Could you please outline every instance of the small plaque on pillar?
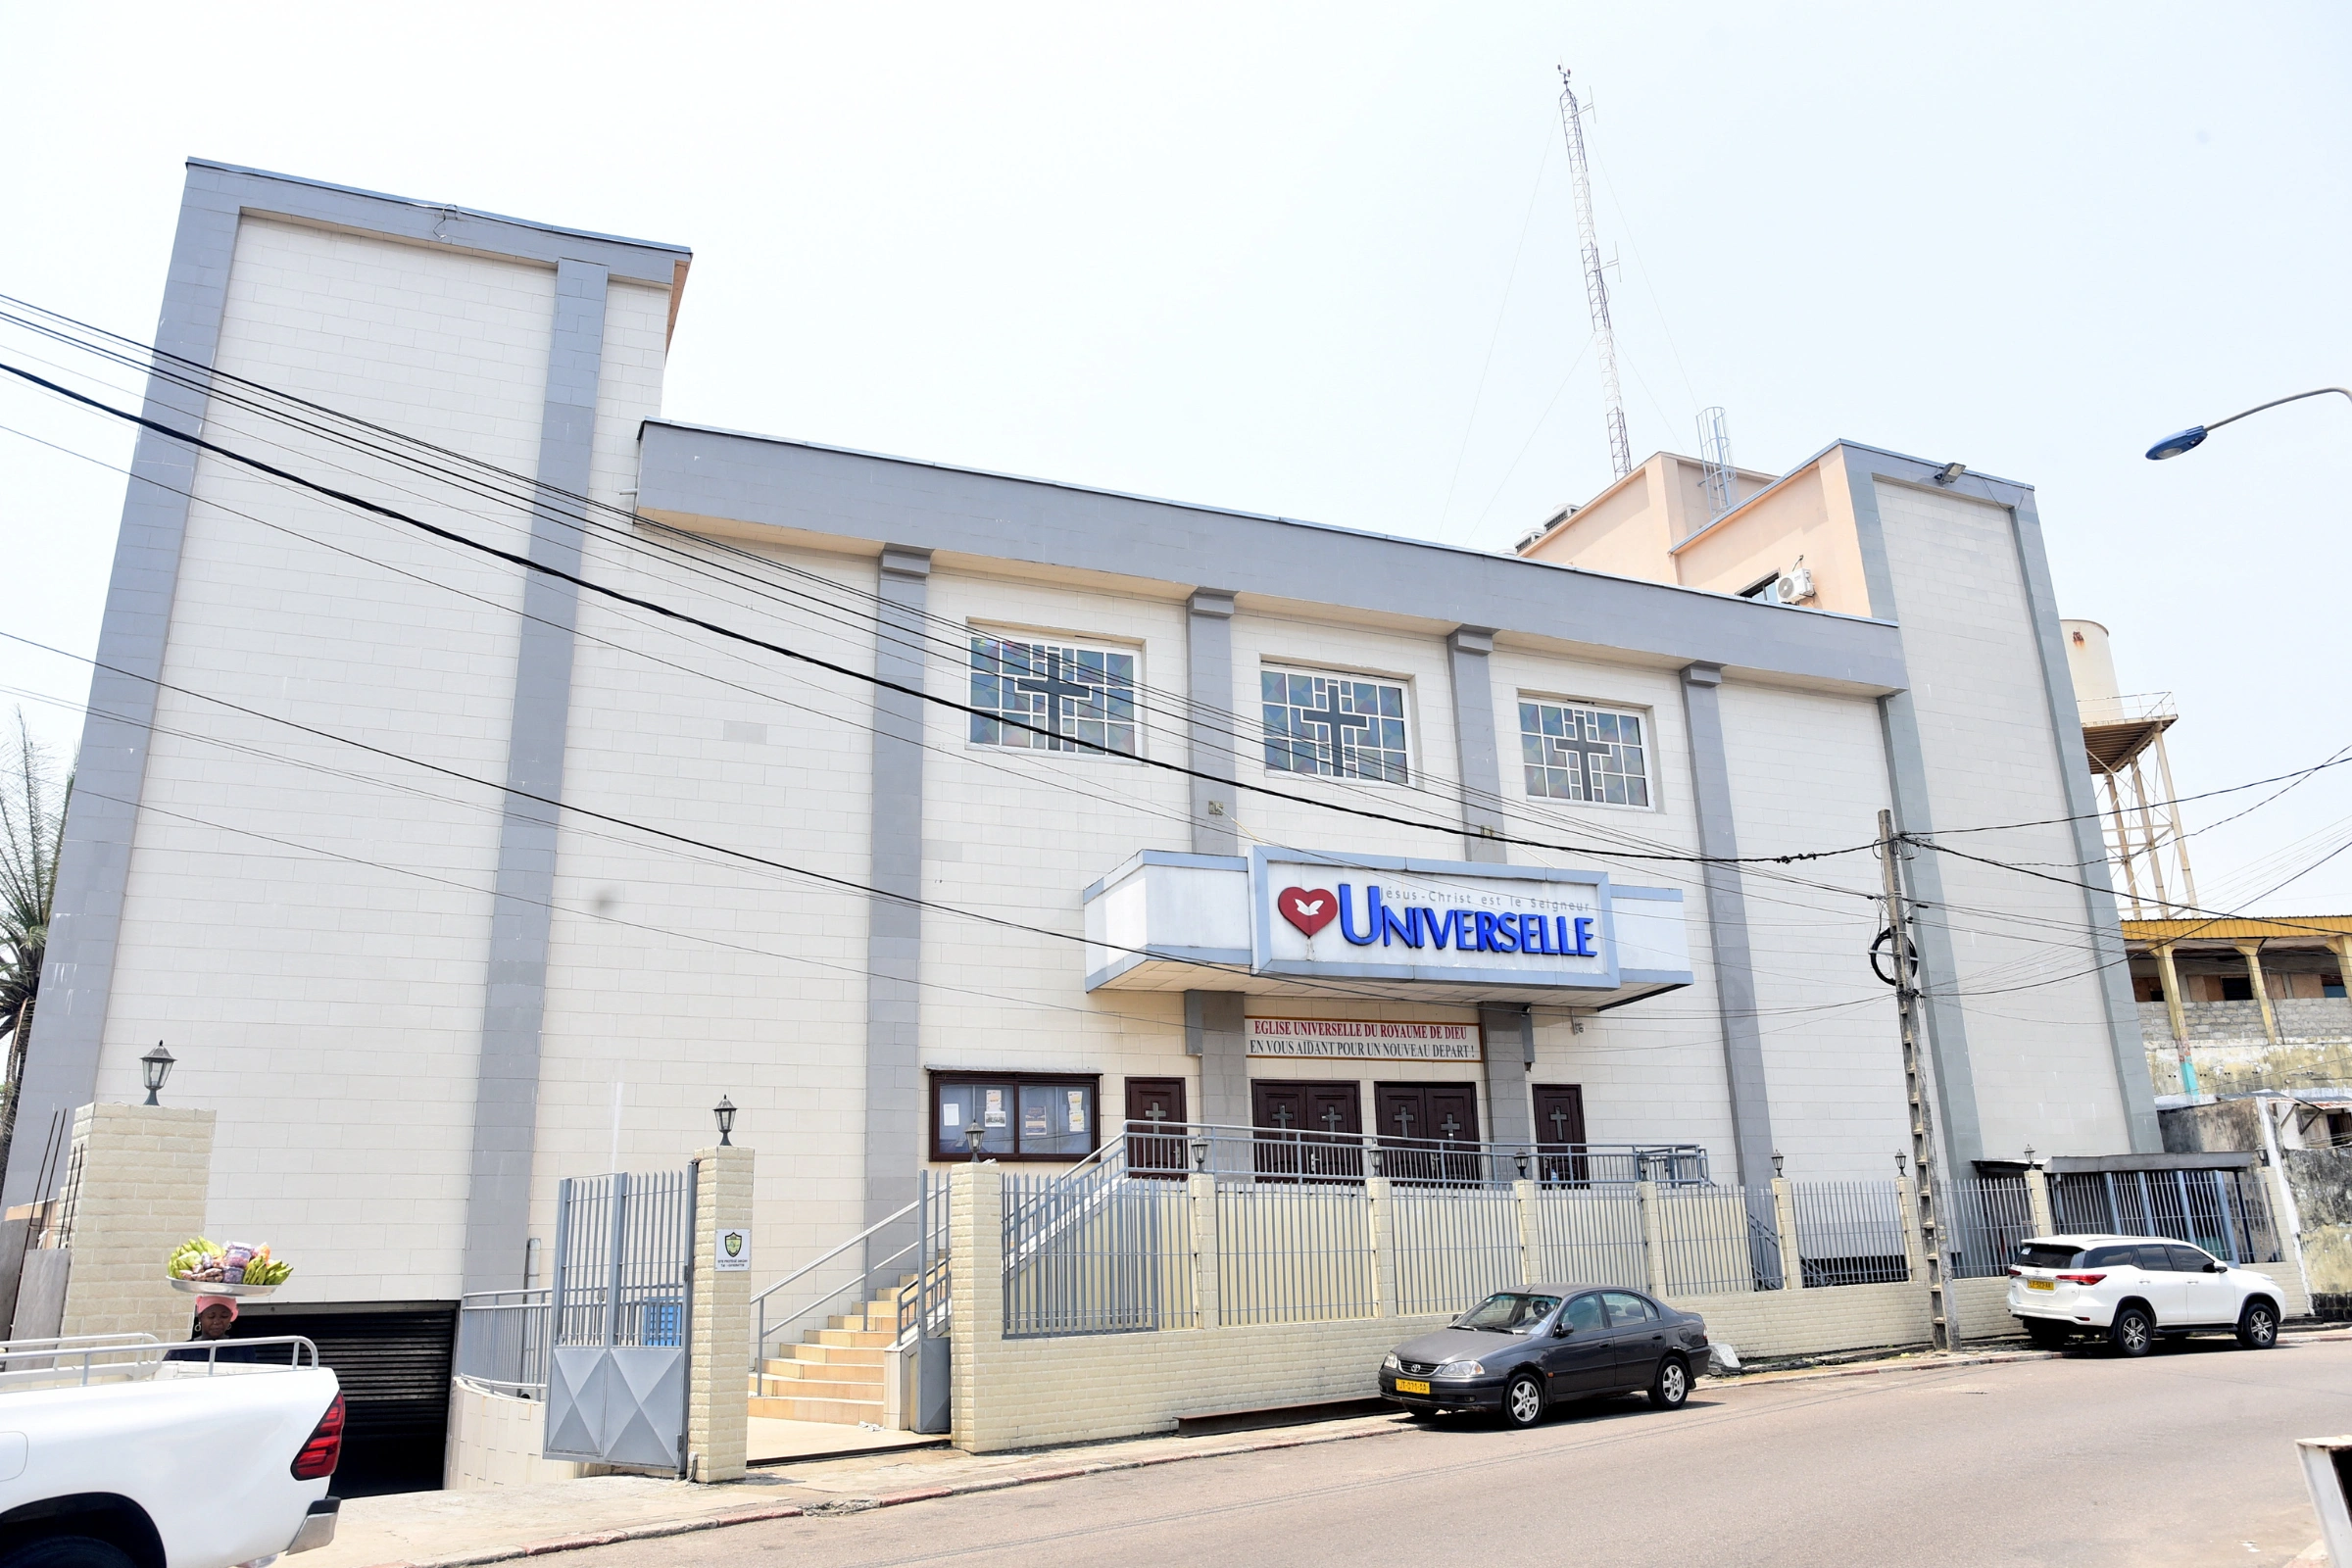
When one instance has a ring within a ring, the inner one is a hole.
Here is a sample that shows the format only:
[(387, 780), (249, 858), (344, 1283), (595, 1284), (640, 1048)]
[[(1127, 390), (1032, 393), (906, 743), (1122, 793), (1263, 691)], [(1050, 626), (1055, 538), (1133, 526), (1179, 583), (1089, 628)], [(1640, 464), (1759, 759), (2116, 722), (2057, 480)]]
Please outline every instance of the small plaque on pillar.
[(716, 1270), (721, 1272), (748, 1271), (750, 1264), (751, 1244), (748, 1229), (722, 1229), (716, 1235)]

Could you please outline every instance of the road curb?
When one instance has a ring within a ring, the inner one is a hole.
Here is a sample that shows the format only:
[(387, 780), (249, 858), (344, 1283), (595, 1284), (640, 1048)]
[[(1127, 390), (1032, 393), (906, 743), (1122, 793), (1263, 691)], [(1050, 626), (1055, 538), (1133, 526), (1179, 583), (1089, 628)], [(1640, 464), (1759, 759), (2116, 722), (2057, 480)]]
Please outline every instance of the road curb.
[[(1255, 1443), (1070, 1466), (1018, 1475), (991, 1477), (865, 1498), (841, 1498), (842, 1511), (861, 1511), (1173, 1463), (1321, 1445), (1390, 1435), (1406, 1429), (1393, 1425), (1362, 1430), (1276, 1439)], [(654, 1522), (630, 1528), (554, 1539), (522, 1545), (412, 1560), (388, 1560), (369, 1568), (478, 1568), (482, 1565), (786, 1518), (807, 1517), (816, 1510), (793, 1504), (700, 1517)]]
[[(994, 1492), (1024, 1486), (1198, 1460), (1281, 1450), (1391, 1435), (1412, 1429), (1387, 1424), (1342, 1432), (1286, 1436), (1250, 1443), (1073, 1465), (1010, 1476), (995, 1476), (869, 1497), (839, 1499), (838, 1512), (853, 1512)], [(388, 1560), (368, 1568), (468, 1568), (600, 1546), (836, 1511), (836, 1504), (779, 1505), (699, 1517), (662, 1521), (618, 1530), (553, 1539), (523, 1545), (413, 1560)], [(2063, 1352), (2023, 1349), (1960, 1355), (1936, 1360), (1908, 1359), (1705, 1379), (1701, 1382), (1725, 1389), (2057, 1359)], [(2328, 1333), (2326, 1338), (2352, 1338), (2352, 1330)], [(2321, 1335), (2296, 1335), (2297, 1340), (2317, 1339)]]

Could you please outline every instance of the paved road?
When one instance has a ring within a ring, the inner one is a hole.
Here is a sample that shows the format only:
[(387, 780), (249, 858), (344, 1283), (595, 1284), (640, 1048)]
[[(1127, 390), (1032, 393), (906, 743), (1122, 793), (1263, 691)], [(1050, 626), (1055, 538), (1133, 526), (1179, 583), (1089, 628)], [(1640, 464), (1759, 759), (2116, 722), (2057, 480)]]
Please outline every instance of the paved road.
[(2283, 1564), (2317, 1537), (2290, 1440), (2352, 1429), (2352, 1343), (2286, 1343), (2272, 1352), (2242, 1352), (2226, 1340), (2193, 1342), (2131, 1363), (2092, 1353), (2043, 1361), (1700, 1391), (1686, 1410), (1668, 1415), (1630, 1399), (1575, 1407), (1528, 1434), (1451, 1423), (1356, 1441), (1117, 1473), (854, 1514), (792, 1520), (598, 1549), (564, 1559), (575, 1568), (725, 1564), (729, 1568), (879, 1568), (896, 1564), (968, 1568), (1427, 1568), (1434, 1564), (1709, 1564), (2098, 1565)]

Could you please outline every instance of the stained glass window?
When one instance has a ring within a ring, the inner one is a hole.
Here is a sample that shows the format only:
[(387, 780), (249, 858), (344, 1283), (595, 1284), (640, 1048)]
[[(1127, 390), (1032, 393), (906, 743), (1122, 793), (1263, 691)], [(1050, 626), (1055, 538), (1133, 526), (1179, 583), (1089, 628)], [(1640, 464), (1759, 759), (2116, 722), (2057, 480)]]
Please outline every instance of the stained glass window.
[(1267, 669), (1260, 672), (1265, 763), (1272, 770), (1398, 783), (1410, 782), (1403, 687), (1397, 684), (1351, 677)]
[(1642, 717), (1637, 713), (1522, 698), (1519, 705), (1526, 784), (1529, 795), (1553, 799), (1645, 807), (1651, 804)]
[(1135, 653), (1043, 642), (1032, 643), (976, 636), (971, 641), (970, 707), (969, 737), (973, 744), (1049, 751), (1108, 752), (1131, 756), (1139, 753)]

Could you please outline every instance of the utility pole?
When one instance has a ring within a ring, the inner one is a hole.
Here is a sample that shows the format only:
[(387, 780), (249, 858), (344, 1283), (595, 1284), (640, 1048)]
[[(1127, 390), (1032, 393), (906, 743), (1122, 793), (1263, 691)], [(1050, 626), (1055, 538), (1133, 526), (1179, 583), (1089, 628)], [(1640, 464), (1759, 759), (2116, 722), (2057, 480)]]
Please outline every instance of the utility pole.
[(1564, 65), (1559, 68), (1562, 80), (1561, 111), (1576, 202), (1581, 255), (1597, 360), (1601, 373), (1613, 478), (1624, 478), (1632, 469), (1630, 446), (1622, 399), (1607, 290), (1598, 248), (1588, 159), (1581, 124), (1581, 108), (1569, 82), (1570, 72)]
[(1917, 1220), (1922, 1240), (1930, 1300), (1933, 1348), (1943, 1350), (1958, 1349), (1961, 1339), (1945, 1277), (1946, 1253), (1936, 1196), (1936, 1172), (1932, 1110), (1923, 1067), (1917, 1015), (1920, 993), (1914, 982), (1915, 966), (1909, 936), (1907, 900), (1903, 892), (1898, 859), (1900, 850), (1890, 809), (1879, 811), (1880, 847), (1899, 1014), (1905, 1083), (1911, 1123), (1913, 1163), (1917, 1174)]

